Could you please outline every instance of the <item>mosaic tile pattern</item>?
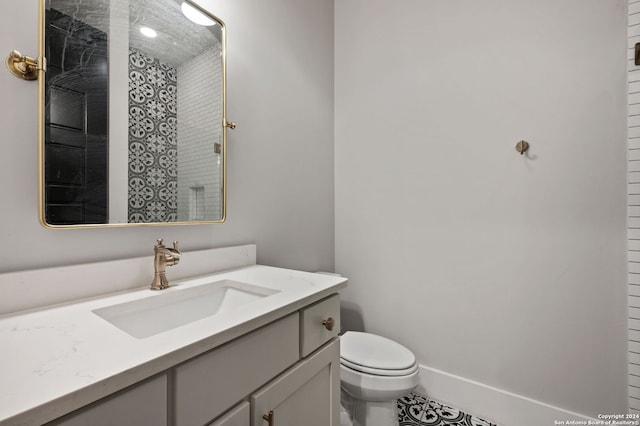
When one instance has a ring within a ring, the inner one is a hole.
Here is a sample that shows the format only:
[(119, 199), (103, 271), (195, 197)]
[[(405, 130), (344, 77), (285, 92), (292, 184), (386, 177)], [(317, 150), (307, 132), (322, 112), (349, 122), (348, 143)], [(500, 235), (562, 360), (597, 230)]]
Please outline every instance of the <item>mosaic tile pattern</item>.
[(485, 420), (471, 415), (420, 395), (412, 393), (398, 400), (397, 405), (400, 426), (499, 426), (494, 423)]
[(129, 223), (177, 221), (177, 70), (170, 65), (163, 63), (140, 52), (130, 50), (129, 59), (129, 213)]

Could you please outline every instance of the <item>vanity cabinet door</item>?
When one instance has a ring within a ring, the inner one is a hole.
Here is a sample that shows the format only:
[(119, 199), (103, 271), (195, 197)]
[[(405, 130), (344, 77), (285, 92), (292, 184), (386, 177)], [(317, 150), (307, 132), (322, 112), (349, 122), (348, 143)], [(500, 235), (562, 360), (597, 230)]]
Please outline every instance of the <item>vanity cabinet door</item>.
[(339, 419), (339, 395), (340, 389), (339, 366), (339, 339), (335, 341), (298, 364), (252, 395), (251, 399), (252, 409), (252, 426), (265, 426), (269, 425), (286, 426), (340, 426)]
[(145, 426), (158, 426), (167, 425), (167, 375), (163, 374), (142, 383), (121, 391), (62, 417), (47, 424), (47, 426), (122, 426), (126, 425)]
[(242, 402), (235, 407), (227, 413), (215, 421), (206, 426), (250, 426), (250, 406), (248, 402)]

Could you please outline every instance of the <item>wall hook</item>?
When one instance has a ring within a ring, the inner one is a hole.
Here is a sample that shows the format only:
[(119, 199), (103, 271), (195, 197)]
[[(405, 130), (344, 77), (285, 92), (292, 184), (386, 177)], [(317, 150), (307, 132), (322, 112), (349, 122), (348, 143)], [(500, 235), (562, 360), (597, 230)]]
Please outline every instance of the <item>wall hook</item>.
[(523, 140), (520, 140), (516, 145), (516, 151), (517, 151), (522, 155), (528, 150), (530, 146), (529, 143)]
[(6, 59), (6, 64), (10, 72), (17, 77), (26, 80), (36, 80), (38, 77), (38, 70), (45, 70), (45, 61), (43, 57), (39, 60), (22, 54), (16, 50), (13, 50)]

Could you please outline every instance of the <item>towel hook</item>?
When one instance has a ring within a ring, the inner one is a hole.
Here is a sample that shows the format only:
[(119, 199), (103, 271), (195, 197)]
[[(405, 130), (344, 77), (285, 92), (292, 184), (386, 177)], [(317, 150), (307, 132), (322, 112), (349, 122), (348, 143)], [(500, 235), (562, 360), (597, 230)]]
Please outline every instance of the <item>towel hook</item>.
[(516, 145), (516, 151), (517, 151), (522, 155), (528, 150), (530, 146), (529, 143), (523, 140), (520, 140)]

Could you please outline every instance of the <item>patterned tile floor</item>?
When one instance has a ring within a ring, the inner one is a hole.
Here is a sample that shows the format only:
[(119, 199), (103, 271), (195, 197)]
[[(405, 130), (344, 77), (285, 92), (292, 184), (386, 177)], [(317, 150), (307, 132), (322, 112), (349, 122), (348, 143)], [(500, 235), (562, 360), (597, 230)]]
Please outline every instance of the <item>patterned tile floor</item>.
[(400, 426), (499, 426), (494, 423), (485, 420), (471, 415), (420, 395), (412, 393), (398, 400), (398, 406), (399, 422)]

